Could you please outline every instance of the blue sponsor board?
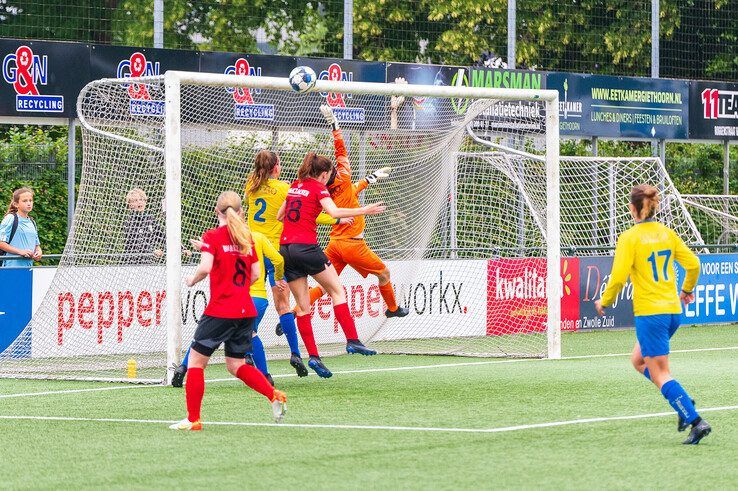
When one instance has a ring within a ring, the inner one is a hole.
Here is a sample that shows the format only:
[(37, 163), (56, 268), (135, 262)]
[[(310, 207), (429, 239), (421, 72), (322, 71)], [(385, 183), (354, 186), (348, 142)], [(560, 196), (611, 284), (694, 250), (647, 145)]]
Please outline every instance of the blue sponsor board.
[[(682, 324), (738, 323), (738, 254), (700, 254), (701, 271), (698, 283), (694, 291), (695, 297), (694, 303), (685, 306), (683, 310)], [(629, 280), (611, 307), (605, 309), (606, 314), (603, 318), (596, 315), (593, 302), (600, 299), (611, 273), (613, 257), (580, 257), (580, 311), (581, 329), (634, 327), (634, 320), (632, 303), (633, 293), (633, 285)], [(675, 262), (679, 290), (684, 280), (684, 270)]]
[[(4, 351), (16, 340), (30, 320), (32, 313), (32, 270), (27, 268), (0, 268), (0, 354)], [(13, 347), (13, 352), (4, 354), (13, 357), (30, 357), (30, 332), (23, 335)]]
[[(699, 256), (701, 264), (701, 271), (698, 283), (694, 291), (695, 301), (684, 308), (682, 322), (686, 324), (729, 323), (738, 322), (738, 254), (704, 254)], [(677, 264), (677, 280), (680, 290), (684, 279), (684, 270)]]
[(559, 90), (559, 101), (560, 131), (561, 135), (656, 139), (687, 139), (689, 124), (689, 82), (683, 81), (642, 78), (583, 75), (555, 72), (547, 74), (546, 88)]
[(628, 281), (611, 307), (605, 309), (606, 315), (601, 317), (595, 312), (594, 302), (600, 299), (612, 272), (613, 256), (604, 257), (579, 257), (580, 304), (580, 320), (579, 329), (592, 329), (613, 328), (634, 327), (634, 320), (632, 303), (633, 293), (633, 284)]
[(160, 116), (164, 115), (165, 102), (158, 100), (130, 100), (130, 114), (135, 115)]
[[(464, 115), (470, 102), (468, 99), (456, 99), (421, 97), (407, 97), (397, 110), (398, 129), (407, 130), (441, 129)], [(398, 63), (388, 63), (386, 77), (388, 83), (397, 83), (400, 78), (409, 84), (418, 85), (453, 86), (458, 84), (469, 86), (469, 77), (465, 67)]]
[(258, 120), (273, 121), (275, 113), (274, 105), (270, 104), (234, 104), (234, 116), (236, 120), (248, 120), (253, 119)]
[(64, 113), (64, 98), (60, 95), (39, 96), (17, 95), (16, 98), (16, 111), (39, 112), (43, 112)]

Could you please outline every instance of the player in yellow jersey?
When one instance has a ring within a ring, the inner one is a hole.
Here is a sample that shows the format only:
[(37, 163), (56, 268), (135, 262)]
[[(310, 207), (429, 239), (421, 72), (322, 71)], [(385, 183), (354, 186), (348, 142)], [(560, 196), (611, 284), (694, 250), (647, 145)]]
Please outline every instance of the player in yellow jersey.
[[(274, 151), (262, 150), (256, 154), (254, 170), (246, 182), (245, 193), (248, 204), (248, 225), (252, 231), (262, 233), (278, 251), (283, 223), (277, 219), (277, 212), (285, 201), (290, 184), (279, 179), (282, 167), (278, 156)], [(291, 352), (290, 363), (300, 377), (307, 376), (308, 372), (302, 360), (298, 344), (297, 329), (293, 312), (289, 309), (289, 289), (280, 289), (275, 286), (274, 266), (268, 258), (265, 261), (266, 273), (270, 283), (281, 327), (287, 339)], [(320, 213), (316, 223), (323, 225), (348, 224), (353, 223), (353, 218), (336, 219), (325, 213)]]
[[(642, 184), (632, 188), (629, 208), (636, 225), (619, 235), (611, 275), (601, 299), (595, 302), (595, 307), (600, 315), (604, 315), (604, 308), (611, 306), (630, 275), (633, 286), (633, 305), (637, 340), (631, 358), (634, 368), (655, 384), (678, 415), (678, 430), (682, 431), (692, 425), (690, 436), (682, 443), (695, 445), (712, 431), (710, 425), (700, 417), (694, 406), (694, 402), (680, 384), (672, 377), (669, 367), (669, 340), (679, 328), (683, 303), (688, 304), (694, 300), (693, 291), (699, 277), (700, 267), (699, 259), (684, 243), (673, 230), (654, 220), (659, 202), (658, 190), (653, 186)], [(681, 292), (677, 295), (676, 278), (674, 265), (675, 260), (685, 269), (686, 273)]]
[[(259, 279), (250, 286), (249, 293), (256, 308), (257, 314), (254, 324), (253, 330), (251, 360), (247, 359), (247, 363), (251, 361), (274, 387), (273, 379), (269, 373), (263, 344), (257, 334), (258, 327), (264, 315), (269, 304), (265, 284), (265, 264), (268, 260), (272, 266), (272, 277), (276, 291), (290, 291), (284, 278), (284, 260), (268, 239), (261, 233), (252, 231), (251, 234), (255, 253), (259, 262), (260, 272)], [(175, 371), (172, 383), (173, 387), (181, 387), (186, 373), (190, 350), (189, 348), (182, 363)], [(193, 246), (200, 250), (200, 241), (193, 241)]]

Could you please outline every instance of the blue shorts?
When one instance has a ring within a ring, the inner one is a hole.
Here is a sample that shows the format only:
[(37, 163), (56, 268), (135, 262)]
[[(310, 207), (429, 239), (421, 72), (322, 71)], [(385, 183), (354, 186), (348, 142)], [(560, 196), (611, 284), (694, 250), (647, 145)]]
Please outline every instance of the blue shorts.
[(668, 355), (670, 351), (669, 341), (680, 326), (681, 314), (656, 314), (658, 315), (639, 316), (635, 316), (635, 322), (636, 334), (641, 350), (642, 356), (649, 357)]
[(270, 286), (272, 287), (276, 286), (276, 283), (274, 273), (274, 267), (272, 263), (268, 258), (264, 257), (264, 261), (265, 271), (267, 277), (269, 281)]
[(252, 299), (257, 311), (257, 316), (256, 316), (253, 328), (253, 332), (256, 333), (259, 325), (264, 315), (269, 304), (268, 300), (264, 298), (256, 297), (252, 297)]

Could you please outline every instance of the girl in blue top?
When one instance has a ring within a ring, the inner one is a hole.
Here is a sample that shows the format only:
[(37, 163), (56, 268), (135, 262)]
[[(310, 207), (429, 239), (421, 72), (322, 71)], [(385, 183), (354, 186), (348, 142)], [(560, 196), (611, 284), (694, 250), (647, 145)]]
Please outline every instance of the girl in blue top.
[(4, 261), (1, 267), (31, 267), (34, 261), (39, 261), (42, 257), (38, 233), (34, 221), (29, 215), (33, 208), (33, 192), (30, 188), (24, 187), (14, 191), (7, 213), (0, 224), (0, 250), (7, 254), (23, 256), (28, 259), (8, 261)]

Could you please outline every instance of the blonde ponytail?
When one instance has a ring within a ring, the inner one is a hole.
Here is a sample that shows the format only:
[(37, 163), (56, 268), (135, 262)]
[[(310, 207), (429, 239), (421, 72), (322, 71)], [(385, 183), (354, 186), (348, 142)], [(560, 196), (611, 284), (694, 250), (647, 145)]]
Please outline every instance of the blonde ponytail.
[(241, 199), (238, 194), (232, 191), (224, 191), (218, 198), (216, 206), (219, 212), (226, 216), (228, 230), (232, 241), (239, 245), (240, 252), (245, 255), (251, 254), (253, 241), (251, 232), (246, 223), (240, 214), (242, 204)]

